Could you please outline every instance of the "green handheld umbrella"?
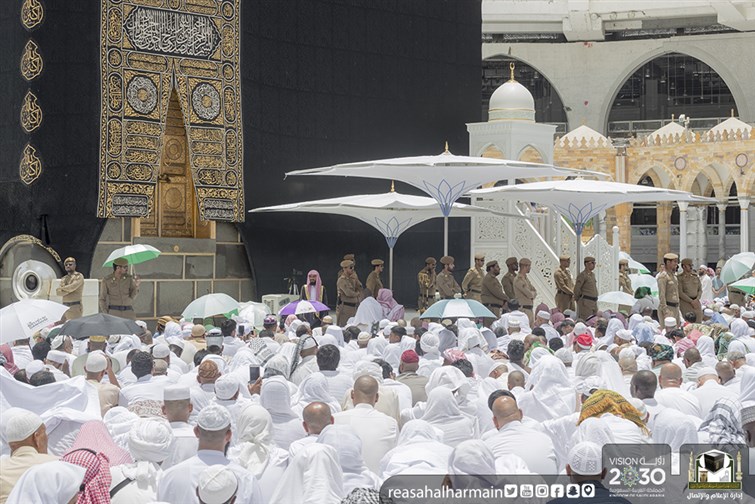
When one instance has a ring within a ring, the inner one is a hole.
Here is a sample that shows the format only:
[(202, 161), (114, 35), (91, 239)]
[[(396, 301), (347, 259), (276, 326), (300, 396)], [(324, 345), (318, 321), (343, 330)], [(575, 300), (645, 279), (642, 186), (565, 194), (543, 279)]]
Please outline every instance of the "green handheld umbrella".
[(755, 265), (755, 252), (742, 252), (731, 257), (724, 265), (719, 278), (727, 285), (732, 283), (749, 274)]
[(752, 277), (737, 281), (729, 285), (729, 287), (733, 287), (751, 295), (755, 295), (755, 277)]
[(113, 262), (118, 259), (123, 258), (131, 265), (138, 264), (157, 258), (161, 253), (159, 250), (152, 246), (143, 244), (133, 244), (115, 250), (108, 256), (107, 260), (103, 263), (103, 267), (113, 266)]

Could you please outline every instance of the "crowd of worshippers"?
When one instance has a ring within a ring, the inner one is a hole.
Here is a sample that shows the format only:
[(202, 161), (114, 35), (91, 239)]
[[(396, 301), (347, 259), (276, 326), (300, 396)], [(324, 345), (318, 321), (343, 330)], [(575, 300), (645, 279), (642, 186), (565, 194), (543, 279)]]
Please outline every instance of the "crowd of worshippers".
[(0, 503), (192, 503), (379, 503), (379, 487), (391, 476), (411, 474), (446, 474), (445, 485), (454, 485), (454, 476), (470, 474), (566, 474), (573, 482), (596, 484), (596, 496), (610, 494), (602, 484), (601, 446), (612, 443), (658, 443), (670, 445), (678, 475), (680, 446), (689, 443), (750, 445), (750, 469), (755, 465), (755, 306), (723, 303), (700, 322), (678, 322), (673, 316), (658, 321), (649, 316), (602, 313), (588, 324), (539, 305), (532, 325), (513, 299), (507, 312), (489, 326), (463, 318), (438, 322), (382, 320), (372, 326), (337, 327), (327, 315), (316, 329), (297, 317), (266, 317), (259, 333), (228, 318), (217, 329), (161, 317), (154, 335), (145, 326), (140, 334), (74, 340), (53, 330), (42, 331), (37, 338), (0, 346), (0, 438)]

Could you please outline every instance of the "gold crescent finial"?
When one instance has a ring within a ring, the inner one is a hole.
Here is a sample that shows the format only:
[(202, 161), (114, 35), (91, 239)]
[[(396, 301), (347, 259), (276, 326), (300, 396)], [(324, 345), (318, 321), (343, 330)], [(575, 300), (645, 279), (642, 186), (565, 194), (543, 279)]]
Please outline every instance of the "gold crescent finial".
[(445, 141), (445, 153), (449, 153), (449, 150), (448, 141)]
[(393, 193), (395, 192), (395, 183), (392, 179), (391, 184), (390, 192)]
[(515, 65), (512, 61), (509, 66), (510, 66), (510, 81), (515, 81), (514, 73), (515, 67)]

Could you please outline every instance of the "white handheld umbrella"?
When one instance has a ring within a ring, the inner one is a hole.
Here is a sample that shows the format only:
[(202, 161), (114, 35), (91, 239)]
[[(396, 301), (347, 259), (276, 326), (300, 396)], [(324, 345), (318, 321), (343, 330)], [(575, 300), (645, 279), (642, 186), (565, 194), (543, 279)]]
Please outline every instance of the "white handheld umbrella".
[(645, 274), (630, 274), (629, 276), (633, 290), (637, 291), (636, 290), (641, 287), (649, 287), (652, 295), (658, 295), (658, 286), (657, 279), (651, 275)]
[(729, 284), (738, 280), (751, 272), (755, 264), (755, 252), (742, 252), (731, 257), (724, 265), (721, 272), (720, 277), (725, 284)]
[(37, 299), (24, 299), (6, 306), (0, 310), (0, 344), (9, 343), (15, 340), (29, 338), (36, 332), (61, 320), (68, 307), (62, 304), (47, 300)]
[(251, 322), (254, 327), (262, 327), (264, 319), (269, 314), (269, 309), (266, 304), (257, 302), (239, 303), (239, 312), (238, 319)]
[(602, 174), (557, 167), (549, 165), (491, 158), (452, 155), (446, 146), (445, 152), (434, 156), (416, 156), (340, 164), (327, 167), (293, 171), (285, 175), (306, 175), (349, 176), (395, 180), (415, 186), (434, 198), (444, 218), (444, 254), (448, 255), (447, 236), (447, 219), (455, 208), (452, 204), (468, 191), (484, 184), (498, 181), (542, 177), (565, 177), (588, 173), (598, 176)]
[[(393, 249), (400, 235), (409, 228), (429, 219), (441, 216), (436, 203), (432, 198), (402, 194), (392, 191), (387, 193), (349, 196), (266, 207), (250, 210), (249, 213), (268, 212), (298, 212), (346, 215), (359, 219), (380, 231), (383, 235), (389, 248), (389, 288), (392, 288), (393, 266)], [(521, 217), (461, 203), (453, 203), (453, 217), (466, 217), (492, 215), (502, 216)]]
[(229, 295), (222, 293), (211, 293), (200, 297), (190, 303), (185, 309), (182, 314), (183, 318), (187, 320), (191, 320), (199, 318), (205, 318), (217, 315), (223, 315), (238, 314), (239, 303)]
[(598, 301), (612, 304), (625, 305), (633, 306), (637, 300), (630, 294), (626, 293), (622, 291), (612, 291), (601, 294), (598, 298)]
[(471, 196), (488, 197), (494, 199), (509, 199), (537, 203), (555, 208), (572, 222), (577, 236), (577, 271), (579, 271), (581, 260), (581, 235), (586, 224), (602, 211), (622, 203), (633, 202), (677, 201), (684, 202), (715, 203), (715, 199), (697, 196), (689, 192), (607, 181), (575, 179), (576, 180), (539, 182), (481, 189), (470, 191)]
[(126, 259), (129, 264), (139, 264), (154, 259), (159, 256), (161, 252), (153, 246), (142, 244), (135, 244), (119, 248), (113, 251), (104, 262), (103, 267), (112, 266), (115, 260), (121, 258)]
[(729, 287), (733, 287), (738, 289), (746, 293), (751, 295), (755, 295), (755, 277), (750, 277), (745, 279), (737, 281), (729, 285)]
[(649, 274), (651, 273), (649, 269), (641, 263), (635, 260), (627, 253), (623, 251), (619, 251), (619, 259), (624, 259), (628, 261), (628, 266), (630, 270), (636, 270), (640, 273), (644, 273)]

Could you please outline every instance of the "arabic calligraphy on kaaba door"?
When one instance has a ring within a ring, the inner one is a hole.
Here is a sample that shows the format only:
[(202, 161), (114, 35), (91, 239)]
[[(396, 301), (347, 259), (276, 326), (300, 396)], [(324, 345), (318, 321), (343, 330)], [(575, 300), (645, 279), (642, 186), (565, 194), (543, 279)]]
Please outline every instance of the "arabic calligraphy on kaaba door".
[(124, 30), (134, 48), (141, 51), (182, 56), (208, 59), (213, 55), (221, 40), (220, 34), (212, 19), (207, 16), (142, 7), (136, 7), (128, 16), (124, 23)]

